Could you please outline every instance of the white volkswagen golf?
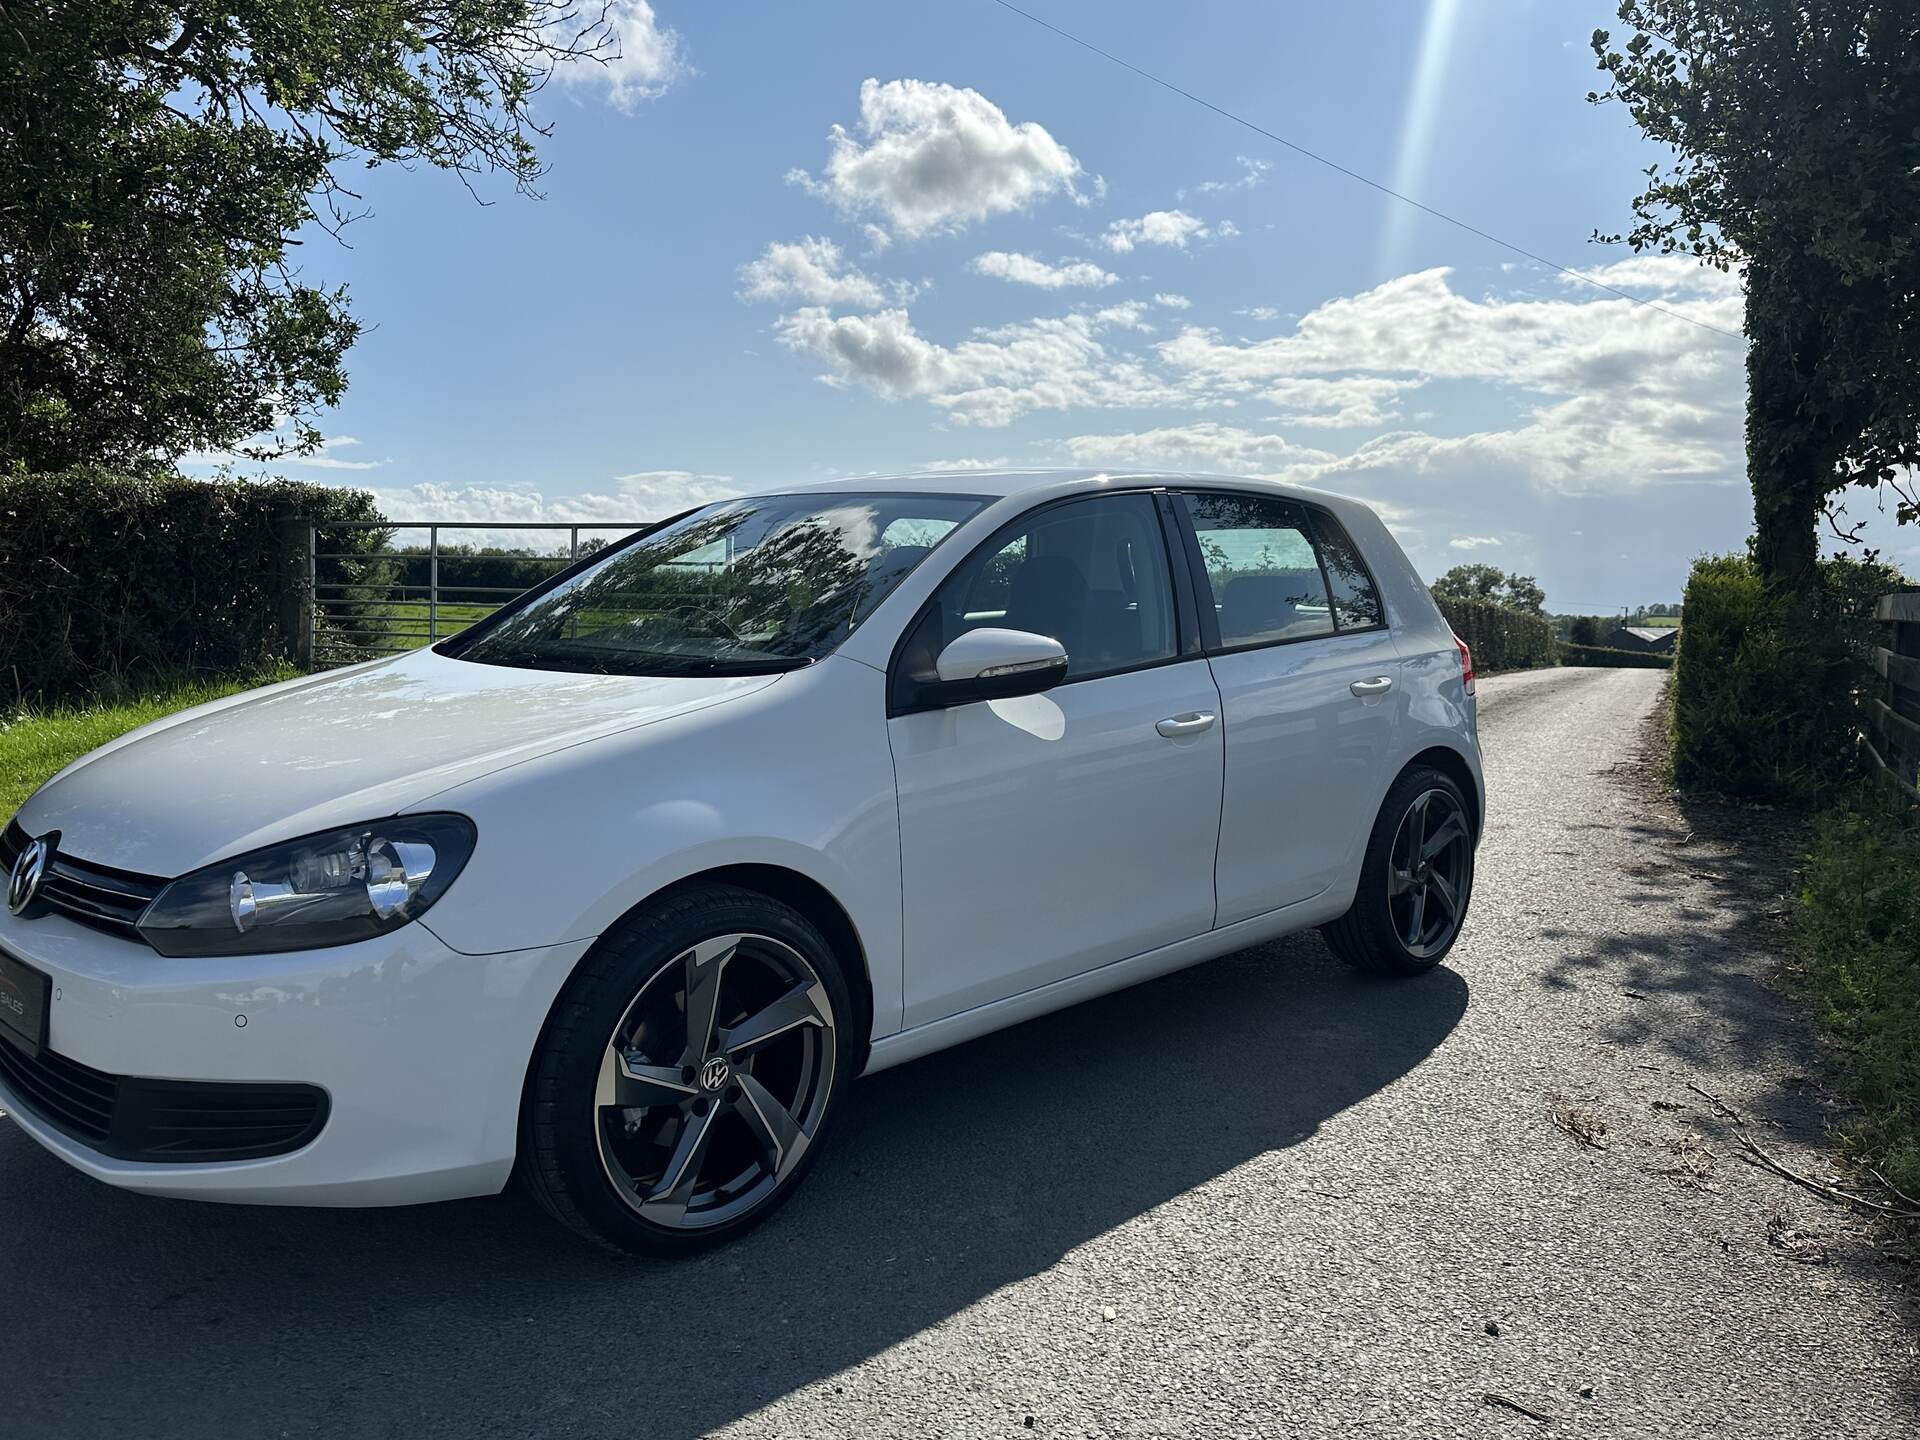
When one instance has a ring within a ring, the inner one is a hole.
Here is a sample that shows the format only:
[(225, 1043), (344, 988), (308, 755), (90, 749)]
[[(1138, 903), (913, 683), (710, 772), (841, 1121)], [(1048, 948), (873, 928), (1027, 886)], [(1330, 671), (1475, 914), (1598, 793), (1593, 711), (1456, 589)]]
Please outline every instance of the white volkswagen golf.
[(152, 724), (76, 762), (29, 799), (0, 841), (10, 889), (0, 925), (0, 1102), (37, 1141), (92, 1177), (152, 1194), (279, 1204), (381, 1205), (493, 1193), (516, 1171), (553, 1216), (591, 1237), (630, 1250), (670, 1254), (736, 1234), (769, 1213), (802, 1179), (853, 1079), (1059, 1007), (1308, 926), (1355, 966), (1409, 976), (1440, 962), (1466, 918), (1483, 807), (1471, 661), (1382, 523), (1361, 503), (1261, 482), (1179, 474), (1050, 473), (871, 480), (713, 504), (600, 553), (439, 646), (223, 700)]

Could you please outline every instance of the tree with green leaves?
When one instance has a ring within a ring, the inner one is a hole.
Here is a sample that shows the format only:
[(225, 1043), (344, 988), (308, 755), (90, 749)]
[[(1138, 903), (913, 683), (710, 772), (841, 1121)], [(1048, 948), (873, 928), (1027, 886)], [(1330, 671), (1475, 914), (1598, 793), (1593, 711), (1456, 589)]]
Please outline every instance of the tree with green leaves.
[(1818, 528), (1823, 513), (1839, 528), (1848, 487), (1891, 488), (1901, 522), (1920, 519), (1909, 468), (1920, 462), (1920, 145), (1920, 6), (1910, 0), (1624, 0), (1618, 15), (1633, 33), (1618, 47), (1609, 32), (1596, 30), (1591, 43), (1609, 86), (1589, 99), (1622, 104), (1645, 135), (1675, 152), (1670, 164), (1651, 167), (1629, 231), (1620, 236), (1638, 252), (1691, 255), (1715, 267), (1745, 269), (1748, 352), (1747, 465), (1754, 497), (1756, 561), (1768, 581), (1793, 591), (1817, 584)]
[(246, 0), (216, 8), (180, 0), (0, 0), (0, 470), (48, 471), (83, 462), (150, 467), (191, 449), (228, 449), (267, 430), (279, 433), (262, 457), (317, 445), (312, 417), (345, 389), (344, 355), (360, 331), (343, 290), (312, 282), (291, 260), (296, 248), (361, 214), (353, 174), (379, 164), (429, 164), (472, 181), (494, 171), (527, 192), (541, 173), (535, 142), (547, 133), (528, 108), (557, 65), (611, 59), (616, 41), (604, 8), (538, 0)]
[(1495, 566), (1475, 563), (1455, 566), (1437, 579), (1430, 588), (1435, 596), (1443, 599), (1490, 603), (1533, 614), (1543, 614), (1545, 594), (1534, 577), (1507, 573)]

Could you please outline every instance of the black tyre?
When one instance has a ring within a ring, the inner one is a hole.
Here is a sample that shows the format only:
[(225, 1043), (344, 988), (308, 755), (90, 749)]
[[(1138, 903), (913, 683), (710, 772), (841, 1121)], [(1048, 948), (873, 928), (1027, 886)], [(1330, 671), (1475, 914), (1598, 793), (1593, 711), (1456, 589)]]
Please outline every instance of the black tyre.
[(1467, 916), (1473, 882), (1474, 842), (1469, 806), (1456, 781), (1440, 770), (1421, 765), (1404, 772), (1389, 791), (1369, 837), (1355, 898), (1348, 912), (1321, 929), (1331, 949), (1350, 965), (1375, 973), (1402, 976), (1421, 974), (1440, 964), (1456, 940)]
[(709, 886), (683, 891), (630, 917), (589, 954), (558, 999), (533, 1059), (522, 1115), (520, 1175), (538, 1202), (559, 1221), (602, 1244), (645, 1255), (676, 1256), (729, 1239), (762, 1220), (790, 1195), (818, 1154), (856, 1061), (853, 1003), (841, 964), (817, 929), (800, 914), (766, 896), (733, 887)]

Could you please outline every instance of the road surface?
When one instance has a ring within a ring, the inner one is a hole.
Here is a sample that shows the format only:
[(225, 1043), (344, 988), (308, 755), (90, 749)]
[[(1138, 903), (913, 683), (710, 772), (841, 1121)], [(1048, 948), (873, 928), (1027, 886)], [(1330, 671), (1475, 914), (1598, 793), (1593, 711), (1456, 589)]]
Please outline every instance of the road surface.
[(1778, 966), (1780, 873), (1696, 829), (1642, 773), (1659, 672), (1570, 670), (1482, 682), (1491, 810), (1470, 926), (1447, 967), (1413, 983), (1349, 976), (1311, 935), (1257, 949), (979, 1041), (857, 1085), (839, 1135), (795, 1202), (747, 1241), (685, 1264), (624, 1263), (578, 1245), (514, 1197), (383, 1213), (264, 1211), (134, 1198), (82, 1179), (0, 1124), (0, 1429), (11, 1436), (672, 1437), (715, 1431), (734, 1436), (1502, 1436), (1543, 1427), (1494, 1395), (1552, 1419), (1552, 1433), (1617, 1436), (1910, 1436), (1916, 1433), (1914, 1323), (1898, 1267), (1877, 1263), (1840, 1212), (1741, 1160), (1692, 1082), (1725, 1098), (1790, 1162), (1817, 1171), (1821, 1105), (1806, 1028), (1763, 982)]

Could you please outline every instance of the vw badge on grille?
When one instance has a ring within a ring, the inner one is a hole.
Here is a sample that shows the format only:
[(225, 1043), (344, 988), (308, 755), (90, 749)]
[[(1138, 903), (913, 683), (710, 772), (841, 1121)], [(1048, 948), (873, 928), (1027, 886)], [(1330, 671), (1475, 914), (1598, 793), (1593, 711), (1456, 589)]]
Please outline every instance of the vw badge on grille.
[(31, 841), (17, 858), (10, 875), (7, 896), (8, 909), (15, 915), (23, 914), (35, 900), (53, 853), (52, 837), (42, 837)]

